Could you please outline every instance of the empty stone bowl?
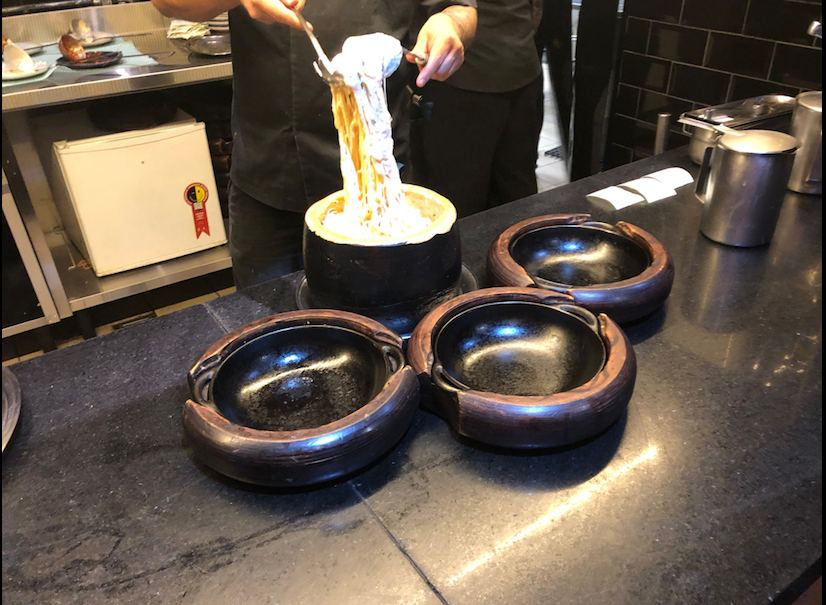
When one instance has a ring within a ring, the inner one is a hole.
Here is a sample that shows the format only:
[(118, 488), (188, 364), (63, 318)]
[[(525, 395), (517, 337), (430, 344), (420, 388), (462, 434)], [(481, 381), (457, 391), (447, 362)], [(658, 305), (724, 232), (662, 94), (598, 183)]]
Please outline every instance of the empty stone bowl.
[(507, 229), (495, 239), (488, 253), (488, 269), (494, 283), (505, 286), (537, 287), (570, 295), (576, 303), (596, 312), (607, 313), (614, 321), (627, 322), (644, 317), (658, 308), (669, 295), (674, 277), (673, 263), (664, 246), (650, 234), (638, 227), (621, 221), (614, 225), (592, 221), (587, 214), (575, 215), (546, 215), (525, 220)]
[(386, 452), (407, 430), (418, 404), (418, 385), (412, 369), (404, 363), (401, 338), (373, 320), (350, 313), (334, 311), (300, 311), (280, 314), (250, 325), (218, 341), (204, 354), (188, 374), (193, 398), (185, 403), (183, 427), (199, 458), (209, 466), (230, 477), (252, 483), (276, 486), (298, 486), (331, 480), (357, 470)]
[(425, 387), (429, 407), (447, 420), (458, 433), (487, 444), (512, 448), (554, 447), (573, 443), (597, 434), (617, 420), (629, 401), (635, 381), (636, 365), (634, 353), (624, 334), (616, 324), (604, 314), (596, 316), (584, 308), (572, 304), (569, 296), (531, 288), (490, 288), (469, 293), (442, 304), (427, 315), (415, 330), (408, 345), (408, 360)]

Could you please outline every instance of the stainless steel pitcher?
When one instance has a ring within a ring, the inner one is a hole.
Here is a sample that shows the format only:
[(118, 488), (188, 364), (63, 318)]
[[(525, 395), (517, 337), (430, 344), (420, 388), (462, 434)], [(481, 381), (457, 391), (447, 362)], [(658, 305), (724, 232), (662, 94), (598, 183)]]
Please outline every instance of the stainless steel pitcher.
[(822, 194), (822, 91), (809, 91), (797, 96), (791, 124), (791, 134), (796, 138), (799, 148), (797, 152), (788, 185), (789, 190), (806, 194)]
[(797, 146), (794, 137), (783, 133), (765, 130), (750, 130), (722, 135), (714, 146), (706, 151), (695, 189), (696, 196), (705, 204), (700, 229), (707, 238), (723, 244), (744, 247), (756, 246), (768, 243), (773, 235), (784, 197)]

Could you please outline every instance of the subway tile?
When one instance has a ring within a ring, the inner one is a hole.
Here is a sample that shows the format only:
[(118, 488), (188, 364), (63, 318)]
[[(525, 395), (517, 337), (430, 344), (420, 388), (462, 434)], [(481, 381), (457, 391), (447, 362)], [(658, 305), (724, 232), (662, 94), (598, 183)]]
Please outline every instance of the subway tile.
[(822, 50), (814, 47), (799, 47), (779, 43), (776, 48), (774, 61), (769, 79), (790, 85), (810, 89), (822, 89)]
[(623, 55), (620, 82), (659, 91), (665, 91), (667, 87), (670, 63), (665, 60), (647, 57), (630, 53), (624, 51)]
[(688, 144), (690, 140), (690, 136), (685, 134), (682, 132), (676, 132), (672, 130), (669, 134), (666, 144), (666, 149), (673, 149), (684, 146)]
[(701, 30), (655, 23), (652, 25), (648, 53), (650, 55), (698, 65), (702, 65), (708, 33)]
[(664, 112), (671, 113), (674, 121), (684, 112), (691, 111), (693, 106), (691, 102), (686, 101), (650, 91), (642, 91), (640, 98), (639, 106), (637, 117), (646, 122), (656, 124), (659, 113)]
[(821, 4), (807, 4), (782, 0), (750, 0), (749, 8), (744, 33), (773, 40), (807, 45), (811, 45), (812, 39), (806, 31), (810, 23), (815, 20), (821, 20)]
[(637, 116), (637, 109), (640, 92), (640, 88), (619, 84), (614, 103), (613, 112), (632, 117)]
[(769, 94), (782, 94), (794, 97), (799, 93), (798, 89), (792, 87), (781, 85), (768, 81), (740, 76), (734, 76), (733, 86), (728, 100), (734, 101)]
[(651, 21), (629, 17), (626, 21), (624, 38), (623, 39), (623, 49), (641, 53), (646, 53)]
[(733, 35), (711, 32), (709, 42), (709, 53), (705, 66), (725, 71), (760, 78), (767, 78), (771, 62), (774, 43), (738, 35)]
[(626, 15), (651, 19), (673, 23), (678, 23), (682, 4), (682, 0), (626, 0), (625, 7)]
[(745, 21), (747, 2), (743, 0), (685, 0), (681, 23), (695, 27), (732, 32), (741, 32)]
[(652, 125), (632, 119), (621, 116), (615, 116), (612, 125), (612, 130), (609, 136), (610, 140), (615, 143), (631, 149), (635, 151), (639, 150), (643, 150), (649, 153), (653, 151), (655, 129)]
[(671, 95), (698, 102), (706, 106), (720, 104), (726, 99), (730, 76), (729, 74), (686, 65), (674, 64), (669, 93)]

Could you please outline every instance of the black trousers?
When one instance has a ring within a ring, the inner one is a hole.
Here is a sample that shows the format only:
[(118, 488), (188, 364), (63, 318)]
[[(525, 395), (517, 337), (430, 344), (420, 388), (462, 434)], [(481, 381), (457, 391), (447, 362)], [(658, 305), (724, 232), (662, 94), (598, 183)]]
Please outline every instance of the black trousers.
[(303, 214), (275, 209), (249, 196), (232, 183), (229, 194), (229, 248), (232, 259), (234, 280), (237, 288), (242, 289), (296, 271), (302, 267), (302, 254)]
[(535, 36), (536, 47), (540, 58), (546, 53), (553, 94), (555, 99), (560, 136), (566, 151), (569, 147), (569, 133), (571, 126), (571, 116), (573, 96), (573, 79), (571, 39), (572, 35), (572, 0), (543, 0), (543, 9), (542, 18)]
[(440, 82), (431, 81), (421, 92), (422, 98), (419, 104), (426, 109), (411, 120), (411, 143), (413, 181), (446, 197), (455, 205), (460, 218), (537, 192), (536, 174), (537, 150), (542, 123), (543, 96), (542, 77), (519, 89), (503, 93), (484, 93), (462, 90)]

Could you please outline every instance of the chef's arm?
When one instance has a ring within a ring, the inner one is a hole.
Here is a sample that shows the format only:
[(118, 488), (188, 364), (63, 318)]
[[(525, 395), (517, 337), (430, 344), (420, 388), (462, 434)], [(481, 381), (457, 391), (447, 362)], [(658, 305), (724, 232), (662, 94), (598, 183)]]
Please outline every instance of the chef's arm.
[(265, 23), (281, 23), (301, 28), (293, 10), (303, 8), (304, 0), (152, 0), (153, 5), (165, 16), (193, 21), (204, 21), (242, 4), (251, 17)]
[[(428, 57), (427, 63), (421, 67), (416, 82), (418, 87), (424, 86), (430, 79), (445, 80), (463, 65), (464, 51), (475, 35), (477, 22), (477, 12), (473, 0), (466, 0), (465, 5), (453, 4), (430, 16), (419, 32), (413, 52)], [(415, 61), (412, 56), (408, 54), (408, 60)]]

